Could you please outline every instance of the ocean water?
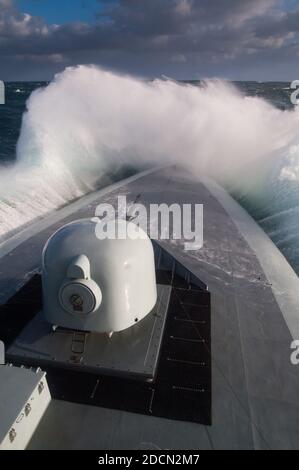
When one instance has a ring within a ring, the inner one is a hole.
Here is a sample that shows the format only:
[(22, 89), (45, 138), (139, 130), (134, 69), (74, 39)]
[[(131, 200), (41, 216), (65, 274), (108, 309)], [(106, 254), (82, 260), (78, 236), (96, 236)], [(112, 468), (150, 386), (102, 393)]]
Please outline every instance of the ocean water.
[(6, 95), (6, 104), (0, 106), (0, 164), (10, 164), (14, 162), (16, 158), (16, 145), (20, 132), (23, 114), (26, 108), (26, 101), (34, 90), (47, 84), (43, 82), (17, 82), (5, 83)]
[(118, 175), (121, 168), (141, 168), (148, 164), (183, 162), (196, 176), (205, 173), (218, 179), (250, 213), (270, 236), (299, 274), (299, 145), (299, 114), (291, 104), (289, 83), (236, 82), (230, 85), (219, 81), (179, 83), (159, 80), (145, 83), (132, 78), (116, 75), (93, 68), (68, 69), (51, 83), (6, 83), (6, 104), (0, 107), (0, 237), (6, 237), (19, 227), (85, 193), (94, 189), (109, 174), (108, 182)]

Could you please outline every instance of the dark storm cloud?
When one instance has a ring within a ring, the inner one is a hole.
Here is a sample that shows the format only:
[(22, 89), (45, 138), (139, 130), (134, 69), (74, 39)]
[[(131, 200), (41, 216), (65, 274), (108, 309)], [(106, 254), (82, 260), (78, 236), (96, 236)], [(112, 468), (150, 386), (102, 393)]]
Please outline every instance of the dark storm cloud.
[(43, 18), (33, 17), (19, 11), (12, 0), (0, 0), (0, 61), (2, 75), (18, 73), (26, 77), (40, 70), (45, 74), (50, 74), (70, 64), (93, 62), (146, 75), (170, 72), (178, 76), (183, 69), (185, 75), (220, 73), (229, 75), (231, 71), (241, 70), (246, 64), (261, 64), (271, 70), (279, 63), (284, 64), (287, 57), (293, 65), (298, 58), (299, 11), (284, 11), (280, 0), (137, 0), (101, 1), (102, 7), (94, 23), (73, 23), (62, 25), (47, 24)]

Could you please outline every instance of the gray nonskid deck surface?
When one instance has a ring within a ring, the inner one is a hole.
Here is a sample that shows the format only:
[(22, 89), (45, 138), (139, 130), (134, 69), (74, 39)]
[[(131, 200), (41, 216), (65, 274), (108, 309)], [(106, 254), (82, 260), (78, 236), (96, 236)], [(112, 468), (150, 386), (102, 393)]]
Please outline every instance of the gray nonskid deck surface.
[(98, 202), (115, 202), (119, 194), (126, 195), (130, 201), (138, 200), (146, 205), (152, 203), (204, 203), (204, 247), (196, 252), (184, 252), (182, 242), (163, 241), (163, 246), (175, 256), (208, 285), (212, 295), (212, 321), (213, 397), (212, 401), (213, 425), (209, 427), (188, 423), (180, 423), (117, 411), (53, 401), (31, 443), (31, 448), (76, 448), (119, 449), (132, 448), (189, 449), (223, 448), (238, 449), (299, 448), (299, 368), (290, 364), (290, 346), (292, 338), (268, 281), (255, 254), (223, 207), (203, 184), (190, 181), (174, 169), (164, 169), (152, 175), (144, 176), (94, 201), (23, 243), (8, 255), (1, 259), (0, 282), (1, 302), (5, 301), (17, 285), (21, 285), (31, 272), (39, 268), (42, 246), (55, 229), (67, 222), (82, 217), (94, 216), (94, 209)]

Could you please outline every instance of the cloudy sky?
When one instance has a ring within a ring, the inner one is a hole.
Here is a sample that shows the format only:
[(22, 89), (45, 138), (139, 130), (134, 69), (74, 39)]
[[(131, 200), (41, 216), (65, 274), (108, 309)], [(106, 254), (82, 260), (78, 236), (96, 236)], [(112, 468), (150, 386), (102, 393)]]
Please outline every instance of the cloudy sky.
[(213, 77), (217, 76), (230, 79), (283, 80), (299, 79), (299, 0), (0, 0), (0, 80), (38, 80), (49, 79), (57, 72), (70, 65), (95, 63), (110, 69), (127, 72), (143, 77), (156, 77), (162, 74), (181, 79)]

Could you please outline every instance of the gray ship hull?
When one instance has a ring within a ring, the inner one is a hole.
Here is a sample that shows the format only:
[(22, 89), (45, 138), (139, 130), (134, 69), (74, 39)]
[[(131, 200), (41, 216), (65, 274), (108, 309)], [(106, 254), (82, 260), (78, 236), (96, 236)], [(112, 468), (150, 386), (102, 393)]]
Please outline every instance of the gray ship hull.
[(40, 269), (41, 252), (46, 241), (57, 228), (72, 220), (94, 216), (96, 206), (101, 202), (116, 203), (117, 196), (125, 195), (130, 202), (138, 201), (147, 206), (153, 203), (204, 204), (204, 247), (197, 251), (184, 251), (184, 241), (164, 241), (160, 244), (191, 272), (209, 286), (212, 303), (211, 317), (212, 327), (212, 426), (206, 426), (185, 422), (176, 422), (165, 419), (55, 400), (51, 402), (29, 445), (31, 449), (292, 449), (299, 448), (299, 367), (290, 364), (291, 342), (299, 337), (299, 299), (298, 278), (282, 255), (266, 235), (249, 216), (225, 191), (209, 180), (195, 182), (176, 168), (165, 168), (143, 173), (97, 193), (85, 197), (25, 229), (0, 245), (0, 301), (2, 305)]

